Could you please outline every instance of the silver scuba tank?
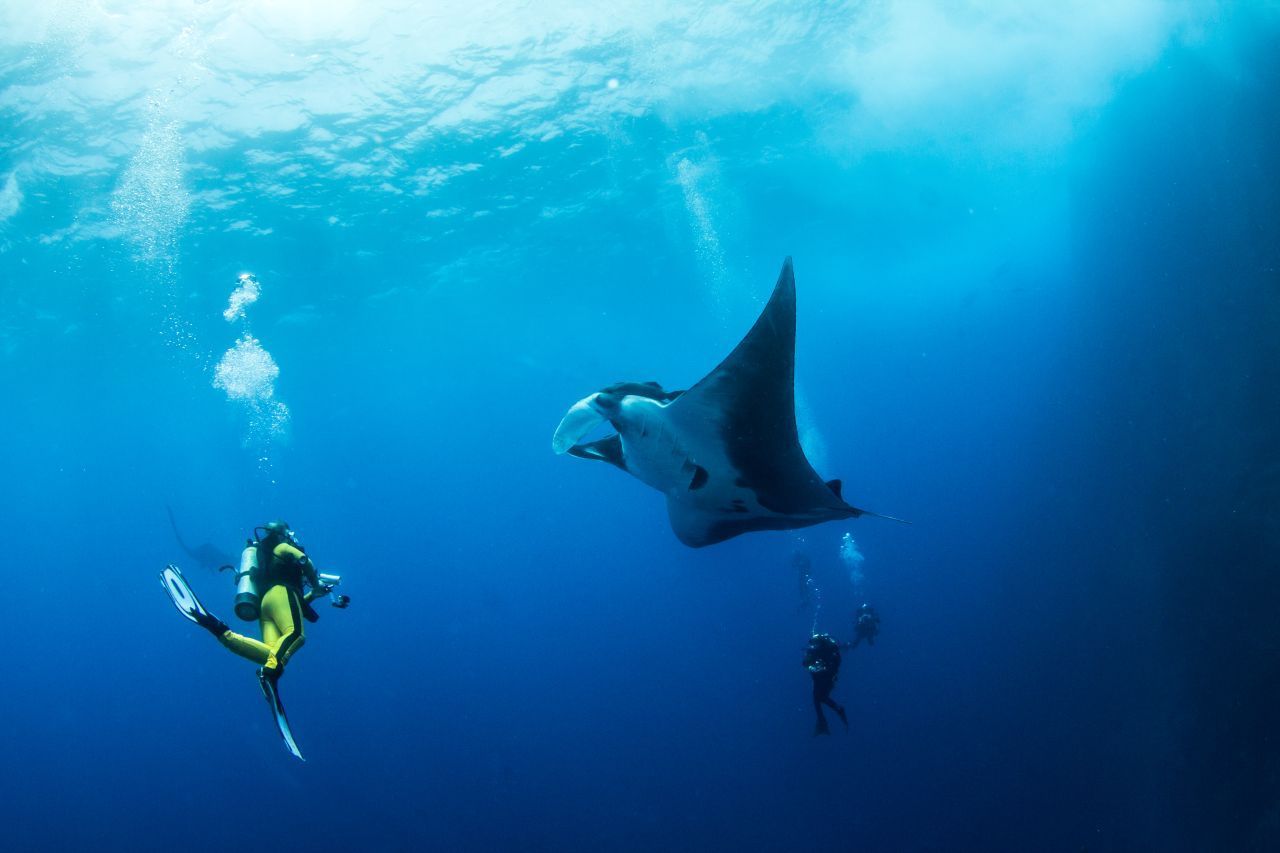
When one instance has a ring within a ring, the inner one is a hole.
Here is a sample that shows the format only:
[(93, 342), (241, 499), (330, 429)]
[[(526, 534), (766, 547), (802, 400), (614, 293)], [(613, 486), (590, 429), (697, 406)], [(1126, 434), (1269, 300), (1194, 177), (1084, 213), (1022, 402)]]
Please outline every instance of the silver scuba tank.
[(258, 570), (258, 551), (256, 543), (250, 543), (242, 552), (240, 566), (235, 575), (236, 591), (234, 610), (237, 616), (244, 621), (258, 621), (260, 614), (261, 598), (257, 584)]

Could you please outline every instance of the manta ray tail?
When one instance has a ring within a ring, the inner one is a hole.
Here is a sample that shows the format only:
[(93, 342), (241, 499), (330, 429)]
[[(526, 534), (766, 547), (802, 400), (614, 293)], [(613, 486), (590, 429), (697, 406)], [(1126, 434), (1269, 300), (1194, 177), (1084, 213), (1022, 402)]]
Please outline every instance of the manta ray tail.
[(178, 528), (174, 514), (170, 506), (166, 504), (166, 511), (175, 537), (181, 549), (190, 557), (195, 559), (196, 555), (194, 551), (184, 540)]
[(859, 517), (864, 515), (888, 520), (907, 525), (911, 525), (913, 522), (892, 516), (853, 507)]
[[(855, 518), (865, 515), (897, 522), (910, 525), (912, 522), (886, 515), (866, 510), (848, 505), (853, 512)], [(842, 480), (838, 479), (826, 481), (826, 485), (836, 497), (843, 501), (842, 488)]]

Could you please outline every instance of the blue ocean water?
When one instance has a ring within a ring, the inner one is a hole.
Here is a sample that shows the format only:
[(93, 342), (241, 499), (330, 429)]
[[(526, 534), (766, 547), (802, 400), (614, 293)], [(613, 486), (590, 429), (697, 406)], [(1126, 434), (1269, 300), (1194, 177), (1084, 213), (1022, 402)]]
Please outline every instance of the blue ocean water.
[[(1280, 624), (1280, 276), (1277, 4), (1027, 3), (368, 3), (9, 1), (0, 3), (0, 613), (6, 660), (0, 703), (0, 805), (6, 850), (550, 850), (1267, 850), (1280, 843)], [(799, 425), (810, 460), (857, 505), (911, 520), (909, 528), (871, 517), (686, 549), (671, 534), (661, 496), (609, 467), (552, 455), (550, 435), (571, 403), (618, 379), (688, 387), (726, 355), (759, 313), (787, 255), (797, 274)], [(184, 552), (204, 543), (233, 556), (256, 524), (288, 518), (322, 568), (341, 572), (350, 610), (324, 608), (281, 686), (307, 763), (284, 752), (247, 664), (175, 614), (155, 575), (177, 561), (211, 610), (231, 619), (231, 581)], [(813, 627), (846, 639), (862, 599), (883, 615), (880, 640), (847, 653), (835, 696), (849, 707), (850, 730), (816, 738), (801, 651)], [(797, 577), (794, 554), (810, 558), (810, 588)]]

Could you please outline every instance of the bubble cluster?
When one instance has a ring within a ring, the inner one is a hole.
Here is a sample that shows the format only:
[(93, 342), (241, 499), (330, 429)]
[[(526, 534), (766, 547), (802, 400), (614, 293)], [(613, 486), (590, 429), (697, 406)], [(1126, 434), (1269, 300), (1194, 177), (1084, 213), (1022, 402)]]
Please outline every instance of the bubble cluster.
[(274, 360), (257, 339), (246, 332), (221, 358), (215, 368), (214, 387), (225, 391), (229, 399), (250, 402), (263, 402), (271, 400), (274, 395), (274, 383), (279, 374), (279, 369)]
[(228, 307), (223, 313), (224, 318), (229, 322), (246, 319), (246, 311), (247, 307), (257, 301), (261, 292), (259, 282), (252, 273), (242, 273), (238, 279), (238, 287), (230, 294)]

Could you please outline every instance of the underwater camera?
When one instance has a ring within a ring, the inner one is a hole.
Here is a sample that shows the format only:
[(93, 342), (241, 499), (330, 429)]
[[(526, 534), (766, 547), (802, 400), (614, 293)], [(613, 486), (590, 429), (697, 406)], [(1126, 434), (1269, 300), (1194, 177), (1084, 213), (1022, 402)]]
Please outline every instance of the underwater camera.
[[(350, 604), (350, 598), (348, 595), (330, 592), (331, 606), (340, 609), (346, 609)], [(320, 582), (331, 589), (336, 588), (341, 581), (341, 576), (329, 573), (320, 573), (318, 576)]]

